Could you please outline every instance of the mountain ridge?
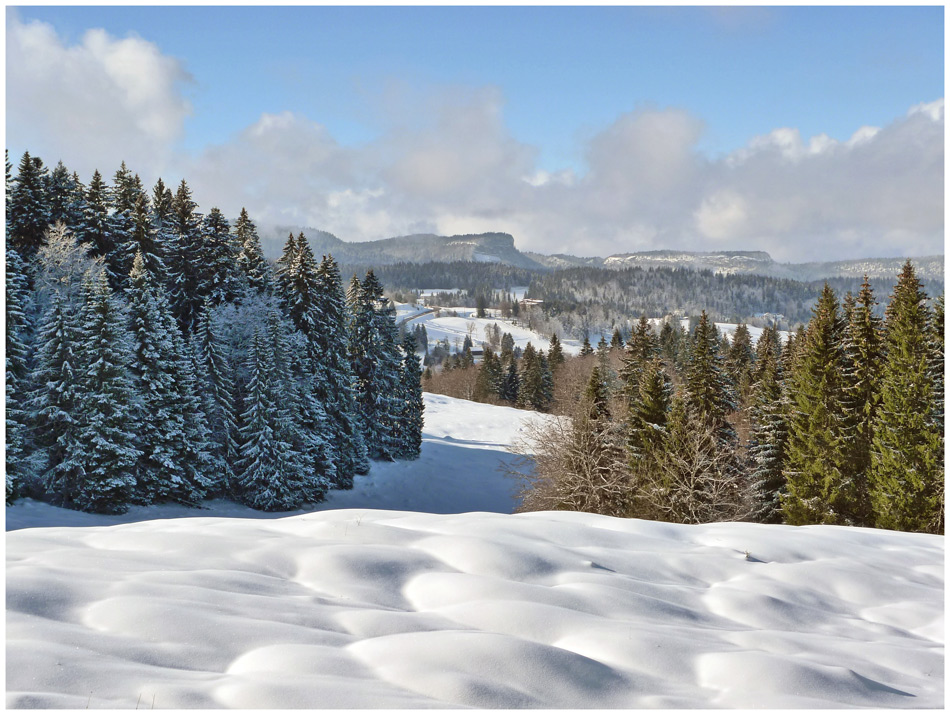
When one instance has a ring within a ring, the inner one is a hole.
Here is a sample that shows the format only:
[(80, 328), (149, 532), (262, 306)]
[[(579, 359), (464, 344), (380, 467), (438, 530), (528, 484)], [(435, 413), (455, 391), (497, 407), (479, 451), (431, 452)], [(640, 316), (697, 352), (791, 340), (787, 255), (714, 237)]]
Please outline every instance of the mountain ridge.
[(332, 253), (339, 264), (348, 265), (469, 261), (501, 263), (521, 268), (543, 271), (579, 267), (598, 267), (607, 269), (640, 268), (682, 268), (692, 270), (708, 270), (723, 274), (749, 274), (806, 281), (837, 277), (861, 277), (866, 273), (871, 278), (888, 278), (897, 275), (907, 257), (914, 262), (918, 278), (943, 280), (944, 255), (860, 258), (831, 261), (814, 261), (798, 263), (779, 263), (767, 251), (757, 250), (690, 251), (674, 249), (660, 249), (619, 253), (604, 257), (580, 257), (567, 254), (545, 254), (517, 249), (513, 235), (505, 232), (445, 235), (430, 233), (409, 234), (362, 242), (347, 242), (328, 232), (310, 227), (278, 226), (261, 236), (265, 243), (281, 245), (281, 236), (303, 232), (316, 255)]

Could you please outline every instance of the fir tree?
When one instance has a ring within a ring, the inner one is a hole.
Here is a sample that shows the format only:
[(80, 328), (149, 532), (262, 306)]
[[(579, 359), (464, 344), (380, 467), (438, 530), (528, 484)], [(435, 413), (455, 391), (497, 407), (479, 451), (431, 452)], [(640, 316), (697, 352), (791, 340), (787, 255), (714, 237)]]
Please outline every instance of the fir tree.
[(504, 374), (499, 392), (500, 398), (512, 404), (517, 404), (519, 400), (520, 388), (520, 378), (518, 370), (517, 362), (512, 356), (507, 362), (507, 367)]
[(740, 322), (737, 326), (726, 354), (725, 362), (726, 368), (732, 383), (736, 388), (740, 399), (744, 402), (748, 396), (751, 385), (751, 377), (754, 365), (754, 354), (752, 348), (751, 334), (746, 324)]
[(173, 311), (184, 334), (190, 334), (201, 310), (203, 300), (199, 290), (199, 276), (202, 270), (200, 262), (202, 240), (200, 235), (201, 215), (196, 211), (197, 205), (192, 199), (191, 192), (186, 182), (182, 180), (173, 198), (172, 232), (174, 236), (174, 251), (166, 257), (166, 268), (169, 274), (168, 289), (169, 298)]
[(104, 182), (99, 172), (95, 171), (86, 192), (81, 223), (76, 237), (84, 247), (91, 258), (104, 258), (114, 252), (115, 248), (111, 225), (109, 219), (109, 188)]
[(70, 173), (60, 160), (57, 165), (49, 174), (46, 186), (46, 192), (49, 204), (49, 223), (54, 224), (61, 221), (71, 233), (79, 232), (82, 224), (84, 203), (83, 188), (76, 175)]
[(658, 345), (648, 319), (642, 314), (636, 327), (631, 334), (626, 346), (619, 375), (624, 395), (630, 400), (636, 396), (639, 390), (639, 380), (645, 365), (658, 353)]
[(480, 402), (486, 402), (498, 396), (502, 378), (502, 366), (500, 360), (494, 356), (491, 350), (487, 350), (479, 367), (472, 398)]
[(11, 503), (21, 493), (29, 471), (26, 463), (29, 455), (29, 443), (27, 402), (30, 388), (29, 356), (30, 312), (31, 302), (25, 265), (16, 250), (8, 249), (6, 255), (6, 492), (7, 503)]
[(585, 357), (594, 353), (594, 350), (589, 341), (589, 336), (585, 333), (583, 341), (581, 350), (579, 354), (581, 357)]
[(589, 414), (591, 419), (596, 420), (610, 420), (610, 412), (608, 402), (608, 391), (599, 366), (595, 365), (593, 368), (584, 393), (584, 400), (589, 406)]
[(939, 408), (934, 392), (930, 341), (932, 318), (925, 301), (926, 297), (909, 259), (900, 274), (885, 315), (886, 356), (881, 377), (881, 400), (873, 427), (874, 434), (870, 473), (871, 497), (876, 525), (883, 528), (943, 533), (943, 500), (944, 486), (943, 453), (944, 447), (941, 426), (936, 418)]
[(197, 253), (198, 263), (196, 294), (213, 306), (235, 300), (241, 291), (235, 252), (228, 222), (218, 208), (212, 208), (203, 221), (199, 233), (200, 241)]

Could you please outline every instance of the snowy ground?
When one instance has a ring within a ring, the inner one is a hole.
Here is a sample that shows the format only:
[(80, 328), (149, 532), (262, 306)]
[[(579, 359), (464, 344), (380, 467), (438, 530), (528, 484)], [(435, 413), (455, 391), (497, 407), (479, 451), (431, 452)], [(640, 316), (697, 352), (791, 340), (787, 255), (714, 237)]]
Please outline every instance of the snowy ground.
[(499, 514), (512, 506), (511, 486), (495, 468), (531, 413), (427, 395), (424, 453), (418, 462), (374, 466), (351, 493), (335, 493), (319, 511), (280, 518), (221, 503), (204, 512), (173, 507), (115, 517), (81, 515), (29, 501), (7, 509), (7, 707), (108, 708), (582, 707), (751, 708), (839, 707), (940, 708), (944, 705), (944, 537), (838, 527), (796, 527), (737, 524), (683, 526), (572, 513)]
[(941, 537), (833, 527), (802, 528), (737, 524), (681, 526), (572, 513), (438, 515), (389, 511), (337, 510), (272, 520), (208, 518), (158, 520), (107, 527), (24, 529), (7, 534), (7, 707), (128, 708), (565, 707), (772, 708), (856, 706), (936, 709), (943, 706), (943, 553)]

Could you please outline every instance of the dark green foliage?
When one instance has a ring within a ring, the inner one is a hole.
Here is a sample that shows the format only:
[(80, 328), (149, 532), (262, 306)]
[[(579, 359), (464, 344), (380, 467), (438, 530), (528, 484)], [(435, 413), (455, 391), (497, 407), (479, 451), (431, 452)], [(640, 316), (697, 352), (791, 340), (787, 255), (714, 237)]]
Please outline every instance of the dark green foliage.
[(875, 420), (870, 475), (871, 495), (876, 525), (884, 528), (942, 533), (944, 528), (943, 501), (944, 486), (943, 437), (939, 402), (935, 395), (930, 338), (933, 318), (912, 266), (909, 260), (900, 275), (886, 312), (885, 329), (886, 356), (881, 377), (881, 400)]
[(594, 350), (589, 341), (588, 335), (585, 333), (580, 354), (581, 357), (585, 357), (593, 354)]
[(562, 346), (557, 334), (552, 334), (550, 340), (550, 345), (548, 353), (548, 359), (551, 366), (552, 370), (556, 370), (561, 365), (565, 362)]
[(720, 440), (731, 441), (735, 439), (735, 432), (725, 418), (728, 413), (736, 409), (733, 387), (723, 368), (723, 361), (716, 327), (704, 311), (695, 330), (689, 364), (686, 369), (685, 384), (685, 400), (688, 411), (701, 423), (711, 428)]
[(592, 371), (584, 393), (584, 399), (589, 405), (589, 415), (592, 420), (610, 420), (609, 399), (609, 394), (604, 380), (601, 374), (599, 366), (595, 365)]
[(553, 396), (553, 386), (550, 369), (543, 353), (536, 350), (529, 341), (524, 351), (521, 362), (517, 400), (519, 406), (541, 411), (547, 411), (550, 407)]
[(32, 157), (26, 151), (20, 161), (18, 175), (12, 180), (12, 187), (7, 196), (7, 215), (6, 219), (7, 237), (7, 245), (16, 250), (26, 259), (31, 258), (45, 241), (45, 234), (51, 218), (50, 209), (46, 189), (46, 178), (48, 171), (39, 158)]
[(848, 523), (841, 490), (843, 483), (843, 462), (846, 451), (844, 425), (843, 380), (845, 361), (843, 338), (845, 327), (843, 319), (838, 312), (838, 302), (833, 290), (826, 285), (802, 342), (795, 346), (796, 354), (789, 377), (792, 403), (786, 471), (787, 493), (782, 503), (787, 523), (797, 524), (820, 523)]
[(627, 424), (627, 447), (628, 459), (634, 464), (645, 459), (661, 459), (667, 432), (666, 427), (673, 394), (672, 384), (663, 367), (662, 363), (657, 357), (645, 364), (637, 390), (629, 402)]
[(424, 417), (424, 406), (421, 381), (421, 364), (415, 352), (414, 343), (411, 336), (407, 336), (402, 343), (403, 357), (399, 388), (400, 402), (400, 412), (398, 416), (396, 437), (398, 446), (397, 456), (406, 459), (417, 459), (421, 452)]
[(26, 463), (29, 452), (28, 416), (27, 403), (29, 392), (29, 348), (31, 328), (30, 319), (31, 297), (25, 265), (16, 250), (8, 249), (6, 253), (6, 434), (6, 500), (8, 504), (20, 495), (29, 470)]
[(238, 249), (236, 259), (237, 265), (251, 289), (260, 293), (271, 293), (274, 288), (272, 271), (264, 256), (257, 230), (246, 209), (242, 208), (240, 215), (234, 226), (234, 241)]
[(725, 362), (727, 372), (740, 400), (744, 401), (748, 396), (751, 385), (751, 375), (754, 365), (754, 357), (751, 338), (747, 325), (741, 323), (738, 324), (726, 353)]
[(752, 469), (750, 478), (756, 504), (755, 520), (767, 523), (779, 523), (782, 517), (781, 504), (785, 488), (784, 470), (788, 438), (788, 401), (779, 378), (779, 363), (777, 351), (777, 338), (773, 341), (774, 331), (770, 327), (765, 329), (757, 345), (756, 376), (752, 388), (751, 425), (749, 447), (749, 455)]

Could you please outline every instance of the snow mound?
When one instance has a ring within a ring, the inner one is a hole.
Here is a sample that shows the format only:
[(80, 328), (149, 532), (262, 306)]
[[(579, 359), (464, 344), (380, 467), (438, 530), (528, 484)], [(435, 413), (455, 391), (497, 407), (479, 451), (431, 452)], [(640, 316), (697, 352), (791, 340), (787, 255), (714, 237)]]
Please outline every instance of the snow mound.
[(939, 708), (943, 706), (943, 537), (862, 529), (728, 524), (684, 526), (564, 512), (507, 515), (484, 513), (441, 515), (395, 511), (343, 509), (275, 519), (209, 518), (169, 519), (108, 526), (29, 528), (7, 533), (7, 707), (124, 708), (346, 708), (353, 707), (422, 708), (840, 707)]

